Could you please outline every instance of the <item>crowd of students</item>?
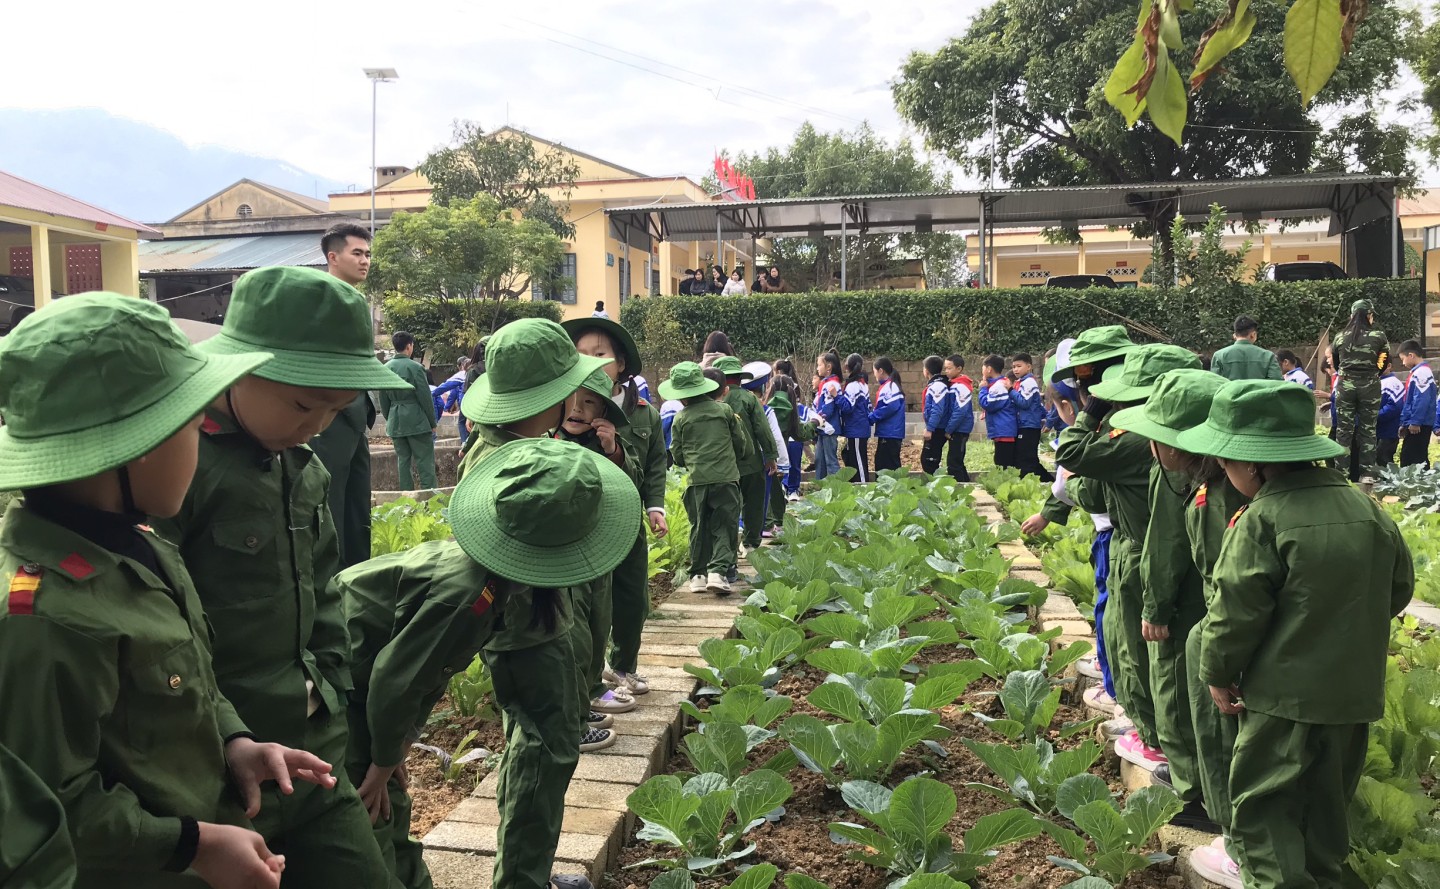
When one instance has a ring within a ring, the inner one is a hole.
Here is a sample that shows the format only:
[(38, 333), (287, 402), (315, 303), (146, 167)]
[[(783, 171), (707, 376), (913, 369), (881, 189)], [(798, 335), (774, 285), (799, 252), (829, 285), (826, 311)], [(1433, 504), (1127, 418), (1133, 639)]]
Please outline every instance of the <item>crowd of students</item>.
[(1030, 535), (1080, 509), (1094, 522), (1097, 651), (1079, 667), (1101, 683), (1084, 695), (1089, 706), (1114, 715), (1102, 727), (1120, 756), (1173, 787), (1187, 805), (1176, 822), (1217, 834), (1214, 843), (1193, 851), (1190, 863), (1203, 878), (1229, 888), (1352, 885), (1346, 814), (1365, 761), (1368, 724), (1381, 717), (1390, 622), (1410, 600), (1415, 581), (1412, 559), (1395, 524), (1373, 500), (1326, 463), (1347, 457), (1345, 447), (1315, 434), (1313, 393), (1284, 379), (1225, 379), (1188, 350), (1166, 345), (1135, 345), (1119, 325), (1088, 330), (1062, 346), (1045, 370), (1052, 397), (1068, 426), (1055, 442), (1058, 471), (1045, 507), (1021, 526)]

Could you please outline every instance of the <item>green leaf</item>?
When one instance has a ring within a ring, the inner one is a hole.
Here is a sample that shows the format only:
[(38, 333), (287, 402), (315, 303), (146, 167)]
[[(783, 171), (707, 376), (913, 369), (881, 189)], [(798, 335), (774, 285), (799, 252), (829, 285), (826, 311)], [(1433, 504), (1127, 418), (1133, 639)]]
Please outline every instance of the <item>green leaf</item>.
[(1041, 825), (1044, 832), (1052, 838), (1071, 859), (1078, 859), (1085, 856), (1087, 849), (1085, 838), (1071, 830), (1056, 824), (1052, 821), (1044, 820)]
[(893, 763), (893, 759), (882, 755), (879, 749), (881, 738), (878, 730), (868, 722), (856, 722), (834, 726), (831, 730), (832, 737), (840, 749), (847, 773), (854, 777), (870, 779), (883, 777)]
[(1060, 689), (1051, 686), (1047, 677), (1038, 670), (1012, 672), (1006, 678), (999, 695), (1007, 716), (1021, 724), (1029, 735), (1048, 726), (1059, 705)]
[(849, 857), (887, 867), (898, 851), (896, 843), (876, 830), (848, 822), (833, 822), (828, 825), (831, 833), (845, 841), (875, 850), (877, 854), (868, 854), (862, 850), (852, 851)]
[(718, 854), (720, 850), (720, 840), (735, 792), (728, 789), (721, 792), (708, 794), (700, 799), (700, 804), (693, 818), (686, 848), (693, 854), (710, 856)]
[(997, 733), (1012, 740), (1018, 739), (1025, 734), (1026, 726), (1021, 722), (1011, 719), (1000, 719), (992, 718), (982, 714), (973, 714), (975, 718)]
[(729, 789), (729, 780), (722, 775), (708, 772), (695, 775), (684, 783), (682, 791), (685, 795), (700, 798), (720, 793)]
[(729, 889), (769, 889), (780, 871), (775, 865), (767, 863), (760, 863), (749, 868), (730, 885)]
[(817, 635), (838, 639), (854, 645), (858, 645), (866, 630), (864, 622), (853, 615), (842, 613), (826, 613), (804, 622), (804, 628)]
[(800, 714), (789, 718), (781, 725), (780, 736), (790, 743), (806, 768), (826, 775), (840, 758), (841, 753), (828, 725), (817, 718), (807, 714)]
[(1078, 879), (1066, 884), (1062, 889), (1115, 889), (1115, 885), (1107, 880), (1093, 876), (1083, 876)]
[(737, 823), (741, 828), (784, 804), (793, 793), (793, 786), (781, 776), (770, 770), (759, 770), (740, 776), (733, 784), (734, 799), (732, 806), (737, 818)]
[(667, 871), (651, 881), (650, 886), (654, 889), (694, 889), (695, 885), (692, 875), (687, 868), (676, 868)]
[(1046, 782), (1057, 786), (1073, 776), (1077, 777), (1083, 775), (1100, 758), (1101, 748), (1093, 739), (1088, 739), (1076, 748), (1056, 753), (1044, 770)]
[(1089, 642), (1081, 641), (1076, 641), (1056, 651), (1050, 655), (1047, 671), (1051, 677), (1060, 677), (1069, 666), (1082, 658), (1093, 649)]
[(873, 672), (873, 668), (866, 656), (855, 648), (827, 648), (811, 652), (805, 659), (807, 663), (826, 672), (842, 676), (850, 674), (868, 675)]
[(1007, 744), (992, 744), (965, 738), (962, 743), (996, 775), (1008, 784), (1013, 783), (1013, 779), (1021, 773), (1015, 748)]
[(879, 722), (904, 709), (908, 684), (897, 678), (876, 678), (868, 681), (862, 686), (862, 690), (868, 715), (872, 721)]
[(1043, 829), (1041, 821), (1029, 812), (1017, 808), (983, 816), (976, 821), (974, 826), (965, 832), (965, 851), (973, 854), (1039, 836)]
[(930, 711), (903, 711), (886, 718), (878, 727), (879, 743), (878, 755), (886, 761), (887, 767), (892, 765), (899, 755), (913, 746), (930, 737), (940, 723), (940, 716)]
[(1230, 54), (1248, 41), (1257, 21), (1255, 14), (1249, 9), (1250, 0), (1239, 0), (1234, 9), (1234, 13), (1224, 25), (1216, 30), (1203, 42), (1191, 78), (1191, 90), (1198, 88), (1214, 68)]
[(1286, 15), (1284, 39), (1285, 66), (1301, 95), (1302, 105), (1308, 105), (1329, 80), (1338, 66), (1342, 53), (1342, 33), (1343, 19), (1340, 0), (1294, 0)]
[(1130, 874), (1148, 868), (1151, 862), (1147, 857), (1124, 849), (1115, 849), (1099, 853), (1092, 863), (1092, 869), (1097, 870), (1106, 875), (1112, 883), (1119, 884)]
[(935, 873), (918, 873), (910, 876), (905, 880), (903, 889), (968, 889), (966, 884), (947, 874)]
[(737, 640), (712, 638), (702, 641), (698, 647), (700, 654), (710, 666), (718, 670), (734, 667), (740, 664), (742, 658), (739, 648), (740, 644)]
[(964, 693), (973, 680), (959, 673), (944, 675), (934, 675), (932, 670), (932, 676), (917, 683), (911, 697), (910, 706), (917, 709), (937, 710), (952, 704)]
[(917, 777), (904, 782), (893, 792), (889, 809), (890, 833), (903, 844), (907, 840), (922, 847), (928, 844), (930, 838), (940, 833), (957, 812), (957, 802), (954, 790), (944, 783), (928, 777)]
[(650, 778), (627, 797), (627, 806), (640, 818), (664, 832), (666, 842), (683, 847), (688, 833), (686, 825), (687, 819), (699, 809), (700, 801), (697, 797), (683, 795), (680, 779), (672, 775), (661, 775)]
[(1146, 70), (1146, 51), (1143, 39), (1137, 38), (1120, 58), (1107, 81), (1104, 90), (1106, 101), (1124, 117), (1127, 125), (1133, 128), (1146, 109), (1146, 99), (1140, 99), (1131, 91), (1140, 80)]
[(931, 680), (941, 677), (957, 676), (963, 678), (967, 687), (985, 674), (984, 666), (973, 659), (954, 662), (944, 663), (931, 665), (927, 670), (926, 676)]
[(819, 709), (845, 720), (853, 722), (866, 720), (859, 697), (855, 690), (846, 682), (827, 681), (815, 688), (806, 698), (809, 703)]
[(766, 728), (791, 709), (793, 702), (788, 696), (776, 695), (766, 699), (764, 703), (753, 712), (752, 719), (755, 724)]
[(1141, 845), (1183, 809), (1183, 803), (1172, 789), (1159, 785), (1149, 785), (1135, 791), (1127, 798), (1123, 813), (1123, 819), (1129, 830), (1133, 847)]
[(1074, 810), (1071, 820), (1095, 842), (1099, 853), (1110, 849), (1123, 847), (1128, 835), (1128, 828), (1124, 819), (1108, 800), (1086, 803)]
[(841, 788), (842, 798), (849, 807), (869, 817), (886, 813), (889, 809), (892, 797), (892, 791), (882, 785), (869, 781), (855, 780), (845, 782)]
[(1056, 809), (1062, 816), (1073, 821), (1077, 810), (1086, 804), (1099, 801), (1109, 802), (1113, 806), (1110, 790), (1104, 779), (1092, 774), (1081, 774), (1066, 779), (1059, 787), (1056, 794)]
[(831, 889), (828, 886), (804, 874), (796, 872), (790, 872), (785, 876), (784, 881), (786, 889)]
[(1159, 131), (1168, 137), (1179, 146), (1183, 146), (1183, 134), (1188, 114), (1188, 103), (1185, 82), (1166, 51), (1161, 50), (1156, 65), (1154, 78), (1147, 96), (1147, 110), (1151, 121)]

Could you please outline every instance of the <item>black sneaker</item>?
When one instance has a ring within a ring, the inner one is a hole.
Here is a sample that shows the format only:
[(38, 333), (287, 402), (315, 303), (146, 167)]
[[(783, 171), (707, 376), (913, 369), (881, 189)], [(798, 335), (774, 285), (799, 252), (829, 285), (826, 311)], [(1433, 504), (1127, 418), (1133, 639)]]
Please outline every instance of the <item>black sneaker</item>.
[(582, 737), (580, 743), (580, 752), (584, 753), (598, 751), (613, 746), (616, 742), (616, 735), (611, 729), (590, 729)]
[(1185, 804), (1183, 809), (1170, 822), (1172, 826), (1187, 828), (1210, 834), (1219, 835), (1223, 832), (1221, 827), (1208, 816), (1203, 804), (1203, 800), (1197, 799)]
[(1157, 766), (1151, 773), (1152, 778), (1155, 783), (1161, 784), (1174, 790), (1174, 786), (1170, 771), (1170, 767), (1168, 763), (1164, 763)]
[(586, 719), (587, 729), (591, 730), (612, 728), (614, 724), (614, 720), (612, 715), (607, 713), (603, 714), (595, 711), (590, 711)]

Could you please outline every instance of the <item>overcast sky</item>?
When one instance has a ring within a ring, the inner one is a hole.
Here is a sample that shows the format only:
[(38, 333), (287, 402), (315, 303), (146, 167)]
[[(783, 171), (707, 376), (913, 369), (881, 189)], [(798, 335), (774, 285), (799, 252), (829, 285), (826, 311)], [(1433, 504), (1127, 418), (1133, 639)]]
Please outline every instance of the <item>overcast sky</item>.
[[(370, 162), (371, 88), (362, 67), (394, 67), (401, 78), (379, 87), (379, 162), (413, 165), (448, 139), (456, 118), (476, 120), (490, 129), (507, 123), (651, 175), (703, 175), (717, 149), (752, 150), (783, 144), (806, 118), (825, 129), (852, 128), (867, 119), (887, 138), (902, 134), (888, 86), (910, 49), (933, 49), (963, 29), (983, 0), (937, 3), (932, 0), (736, 0), (726, 3), (622, 3), (615, 0), (342, 2), (259, 0), (220, 5), (151, 0), (142, 5), (89, 3), (67, 8), (63, 39), (51, 4), (18, 4), (6, 11), (6, 66), (13, 76), (4, 104), (41, 108), (91, 106), (162, 127), (191, 144), (215, 144), (291, 163), (344, 182), (368, 183)], [(55, 40), (15, 39), (49, 33)], [(57, 49), (71, 63), (54, 65)]]

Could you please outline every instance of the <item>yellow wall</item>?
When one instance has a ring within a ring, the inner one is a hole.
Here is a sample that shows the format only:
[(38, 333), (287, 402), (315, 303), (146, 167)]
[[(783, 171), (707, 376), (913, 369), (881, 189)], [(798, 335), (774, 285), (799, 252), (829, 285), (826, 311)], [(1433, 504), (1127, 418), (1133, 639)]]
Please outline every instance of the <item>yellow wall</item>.
[[(9, 273), (9, 246), (32, 246), (32, 263), (38, 264), (40, 257), (33, 255), (35, 241), (32, 232), (44, 231), (49, 247), (49, 289), (61, 293), (72, 292), (66, 281), (65, 251), (68, 244), (97, 244), (101, 245), (102, 282), (106, 288), (125, 295), (139, 296), (138, 232), (134, 229), (111, 226), (102, 231), (92, 222), (51, 215), (16, 207), (0, 205), (0, 220), (28, 227), (26, 232), (0, 234), (0, 268)], [(37, 293), (43, 289), (37, 286)]]
[(302, 215), (316, 215), (319, 211), (294, 201), (282, 197), (248, 182), (240, 182), (201, 205), (170, 221), (175, 222), (202, 222), (216, 220), (239, 219), (238, 208), (243, 204), (248, 204), (252, 209), (251, 217), (278, 217)]

